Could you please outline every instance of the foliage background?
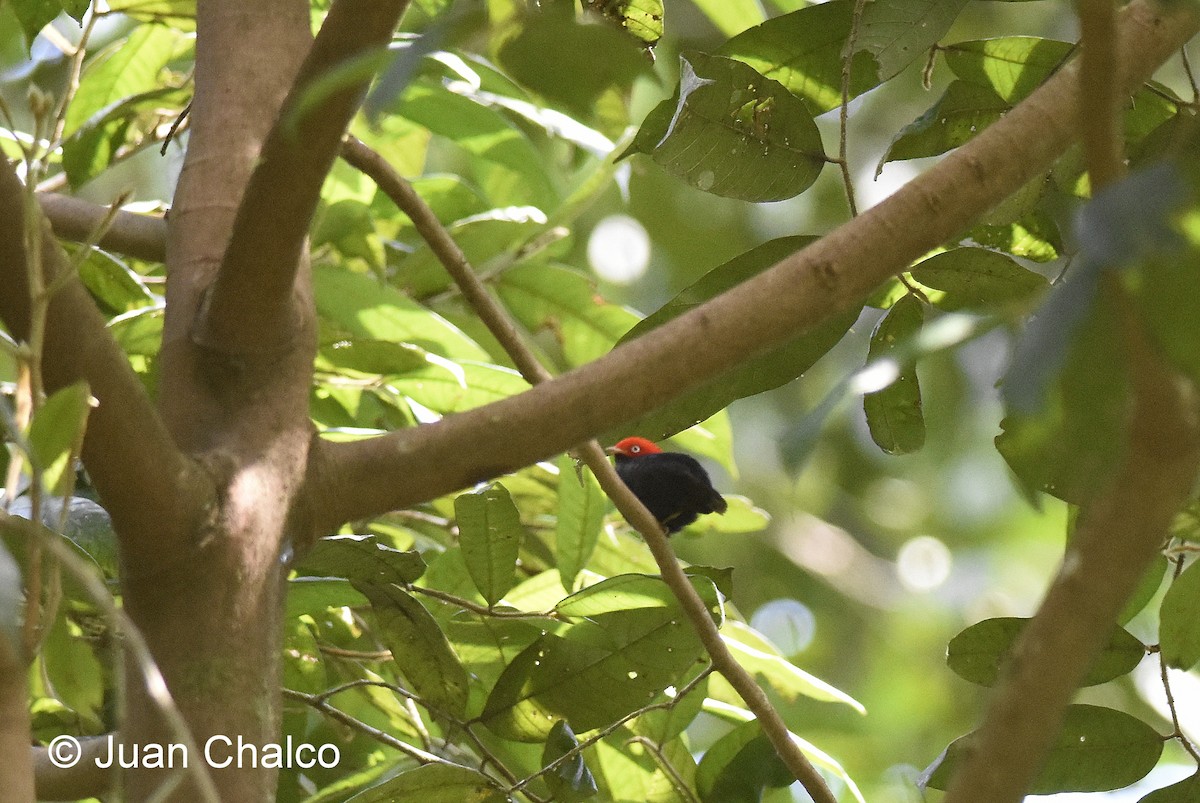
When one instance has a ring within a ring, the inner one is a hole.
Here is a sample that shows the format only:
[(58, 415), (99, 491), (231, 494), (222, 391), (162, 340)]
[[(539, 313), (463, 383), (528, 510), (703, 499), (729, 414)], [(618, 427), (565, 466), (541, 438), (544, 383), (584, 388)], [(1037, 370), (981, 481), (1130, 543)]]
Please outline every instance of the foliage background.
[[(862, 366), (880, 311), (868, 307), (843, 341), (795, 383), (731, 405), (732, 438), (719, 439), (709, 458), (724, 490), (744, 495), (771, 517), (760, 531), (723, 533), (700, 526), (673, 541), (680, 557), (689, 563), (733, 567), (733, 602), (745, 618), (776, 641), (794, 663), (857, 698), (869, 714), (801, 697), (781, 704), (793, 729), (837, 758), (871, 801), (916, 801), (915, 776), (947, 743), (975, 726), (984, 691), (955, 677), (944, 664), (945, 644), (968, 624), (990, 617), (1031, 615), (1062, 553), (1068, 515), (1066, 505), (1043, 495), (1034, 506), (1022, 495), (993, 444), (1002, 412), (996, 383), (1021, 327), (1014, 321), (960, 347), (921, 359), (919, 369), (928, 431), (923, 450), (906, 456), (885, 456), (871, 441), (858, 396), (838, 392), (839, 383)], [(586, 271), (590, 236), (610, 214), (631, 214), (646, 231), (650, 250), (646, 275), (624, 286), (600, 281), (598, 293), (611, 301), (648, 315), (713, 268), (773, 236), (823, 233), (847, 217), (846, 201), (836, 169), (829, 165), (813, 188), (794, 200), (759, 205), (724, 199), (687, 187), (641, 157), (629, 159), (626, 193), (609, 182), (571, 224), (571, 236), (549, 247), (553, 260)], [(419, 282), (426, 276), (382, 242), (393, 239), (415, 248), (417, 238), (360, 177), (340, 162), (328, 184), (313, 232), (317, 265), (352, 266), (363, 275), (386, 264)], [(404, 174), (462, 172), (486, 188), (483, 209), (540, 201), (550, 212), (562, 199), (563, 186), (525, 187), (505, 198), (506, 176), (400, 116), (452, 129), (431, 110), (422, 119), (411, 93), (389, 101), (380, 130), (359, 119), (355, 131), (384, 151)], [(940, 61), (927, 91), (917, 62), (884, 88), (851, 103), (850, 155), (863, 207), (923, 168), (924, 160), (888, 164), (876, 181), (871, 175), (895, 133), (931, 105), (950, 77)], [(676, 86), (679, 52), (715, 49), (727, 37), (693, 3), (673, 2), (666, 6), (668, 25), (651, 75), (633, 82), (628, 112), (614, 106), (586, 121), (613, 137), (639, 119)], [(1075, 17), (1066, 5), (1046, 0), (1035, 3), (972, 3), (943, 41), (1021, 34), (1075, 40)], [(488, 394), (459, 402), (430, 393), (414, 405), (349, 400), (331, 379), (340, 369), (336, 361), (314, 393), (314, 417), (330, 427), (401, 426), (424, 414), (472, 406)], [(10, 7), (0, 10), (1, 95), (22, 129), (30, 86), (53, 88), (63, 77), (66, 60), (36, 43), (31, 64)], [(151, 147), (78, 187), (79, 196), (107, 204), (116, 189), (134, 188), (138, 202), (168, 202), (179, 163), (177, 146), (162, 157)], [(368, 525), (398, 546), (433, 552), (453, 542), (444, 532), (400, 517)], [(1085, 693), (1084, 700), (1126, 709), (1160, 725), (1166, 722), (1129, 678)], [(550, 503), (535, 469), (510, 484), (528, 526), (545, 527), (530, 508)], [(499, 223), (502, 235), (481, 234), (479, 263), (518, 240), (521, 223)], [(488, 34), (469, 14), (446, 36), (466, 53)], [(154, 104), (179, 109), (186, 100), (186, 43), (178, 40), (182, 61), (163, 65), (184, 87)], [(561, 146), (526, 124), (519, 129), (539, 154), (571, 166)], [(92, 46), (121, 43), (135, 28), (115, 17), (96, 27)], [(693, 750), (702, 750), (725, 726), (703, 714), (692, 729)], [(484, 343), (450, 298), (434, 300), (433, 306)], [(828, 149), (837, 137), (837, 111), (817, 119)], [(1130, 629), (1154, 642), (1153, 604)], [(131, 349), (147, 383), (154, 384), (154, 355)], [(1177, 63), (1158, 77), (1182, 94), (1187, 83)], [(537, 340), (565, 368), (580, 361), (542, 337)], [(432, 23), (419, 12), (439, 6), (429, 2), (407, 17), (405, 27), (423, 31)], [(162, 267), (129, 262), (153, 289)], [(1177, 696), (1200, 695), (1194, 673), (1180, 677)], [(305, 661), (288, 663), (286, 683), (304, 682)], [(301, 786), (288, 777), (280, 788), (283, 799), (302, 798)], [(449, 499), (422, 508), (429, 517), (450, 516)], [(296, 628), (293, 658), (309, 649), (302, 628)], [(287, 727), (299, 729), (308, 714), (290, 709)], [(63, 18), (53, 24), (68, 39), (79, 27)], [(773, 16), (799, 5), (781, 1), (765, 7)], [(1034, 266), (1052, 280), (1062, 263)], [(575, 178), (564, 168), (548, 177), (551, 184)], [(426, 61), (418, 72), (426, 80), (441, 68)], [(731, 24), (750, 26), (758, 6), (748, 2), (752, 14)], [(322, 308), (325, 317), (345, 323), (332, 308)], [(127, 344), (142, 335), (129, 324)], [(505, 378), (499, 394), (519, 387)], [(499, 17), (506, 4), (493, 2), (490, 10)], [(348, 646), (366, 646), (343, 633)], [(695, 450), (703, 439), (682, 442)]]

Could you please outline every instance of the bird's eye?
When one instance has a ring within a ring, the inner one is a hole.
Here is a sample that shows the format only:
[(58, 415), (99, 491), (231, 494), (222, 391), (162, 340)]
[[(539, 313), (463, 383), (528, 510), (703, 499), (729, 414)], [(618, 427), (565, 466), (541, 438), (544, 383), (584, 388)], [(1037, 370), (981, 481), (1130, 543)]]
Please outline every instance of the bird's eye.
[(640, 452), (641, 451), (641, 447), (637, 445), (633, 445), (635, 446), (630, 447), (630, 451), (635, 454)]

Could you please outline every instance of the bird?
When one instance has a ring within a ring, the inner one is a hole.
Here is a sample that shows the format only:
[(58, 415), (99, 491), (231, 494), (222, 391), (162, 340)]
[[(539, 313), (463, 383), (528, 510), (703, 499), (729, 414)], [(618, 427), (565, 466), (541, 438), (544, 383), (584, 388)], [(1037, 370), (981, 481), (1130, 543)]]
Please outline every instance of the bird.
[(619, 476), (670, 535), (696, 521), (700, 514), (723, 513), (727, 510), (727, 502), (713, 486), (707, 473), (698, 461), (687, 454), (663, 451), (657, 444), (644, 437), (625, 437), (607, 450), (615, 459), (615, 467)]

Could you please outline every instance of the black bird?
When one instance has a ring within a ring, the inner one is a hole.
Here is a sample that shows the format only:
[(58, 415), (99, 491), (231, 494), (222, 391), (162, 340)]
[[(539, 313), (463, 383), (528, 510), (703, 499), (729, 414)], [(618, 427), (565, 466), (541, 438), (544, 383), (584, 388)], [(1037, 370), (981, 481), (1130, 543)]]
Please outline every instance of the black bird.
[(650, 440), (639, 437), (627, 437), (608, 450), (615, 456), (615, 467), (619, 476), (668, 532), (672, 534), (695, 521), (700, 514), (723, 513), (727, 510), (727, 502), (714, 488), (707, 473), (698, 461), (685, 453), (665, 452)]

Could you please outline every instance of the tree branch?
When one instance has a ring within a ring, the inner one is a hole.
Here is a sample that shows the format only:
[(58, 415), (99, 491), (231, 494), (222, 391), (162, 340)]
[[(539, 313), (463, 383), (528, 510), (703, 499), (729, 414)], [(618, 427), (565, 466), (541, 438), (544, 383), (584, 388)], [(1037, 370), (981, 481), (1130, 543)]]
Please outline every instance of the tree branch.
[(1017, 641), (1006, 674), (995, 691), (969, 760), (956, 775), (945, 798), (946, 803), (997, 803), (1020, 800), (1034, 778), (1061, 725), (1064, 710), (1094, 659), (1108, 640), (1117, 617), (1153, 557), (1158, 554), (1171, 519), (1189, 497), (1200, 463), (1200, 403), (1193, 387), (1180, 382), (1151, 343), (1127, 293), (1121, 291), (1115, 276), (1103, 288), (1116, 297), (1128, 350), (1126, 361), (1134, 384), (1128, 450), (1107, 490), (1083, 507), (1076, 532), (1059, 573), (1038, 612)]
[[(817, 803), (837, 803), (823, 779), (794, 742), (784, 721), (751, 675), (731, 656), (707, 607), (680, 566), (658, 521), (618, 476), (598, 442), (591, 440), (576, 450), (623, 515), (638, 530), (649, 547), (664, 580), (680, 604), (717, 669), (738, 692), (755, 715), (782, 760)], [(548, 381), (552, 378), (525, 343), (506, 310), (491, 297), (456, 243), (424, 201), (383, 159), (355, 139), (345, 143), (349, 161), (369, 173), (416, 226), (471, 305), (532, 385)]]
[(1124, 60), (1118, 50), (1116, 24), (1117, 16), (1115, 0), (1080, 0), (1078, 12), (1081, 26), (1082, 53), (1080, 60), (1080, 112), (1078, 124), (1093, 194), (1100, 188), (1120, 178), (1125, 172), (1121, 123), (1121, 110), (1127, 99), (1121, 88), (1120, 73)]
[[(166, 222), (163, 218), (118, 211), (106, 231), (96, 244), (103, 249), (153, 262), (165, 262)], [(38, 197), (43, 213), (50, 222), (57, 237), (84, 243), (108, 214), (109, 209), (80, 199), (55, 193), (39, 193)]]
[[(135, 561), (159, 548), (159, 535), (168, 524), (201, 510), (203, 494), (212, 492), (197, 466), (180, 454), (125, 357), (105, 327), (105, 321), (77, 277), (64, 281), (49, 303), (43, 362), (47, 393), (85, 378), (100, 405), (90, 414), (82, 455), (97, 489), (113, 517), (125, 561)], [(24, 190), (10, 164), (0, 169), (0, 287), (0, 317), (16, 339), (26, 338), (30, 321), (30, 300), (23, 235), (24, 217)], [(65, 256), (48, 229), (43, 238), (43, 260), (48, 287), (66, 270)]]
[[(328, 531), (345, 521), (411, 505), (549, 457), (660, 406), (703, 381), (853, 305), (915, 259), (968, 227), (978, 216), (1046, 170), (1073, 140), (1076, 132), (1078, 68), (1069, 64), (1012, 111), (890, 198), (762, 274), (594, 362), (516, 396), (430, 424), (356, 442), (314, 444), (310, 476), (319, 528)], [(1200, 19), (1187, 3), (1163, 7), (1146, 0), (1134, 0), (1120, 15), (1121, 52), (1128, 55), (1123, 93), (1138, 85), (1196, 32)]]
[(408, 0), (336, 0), (269, 134), (238, 209), (226, 253), (194, 333), (199, 343), (227, 353), (271, 353), (291, 345), (297, 321), (293, 289), (307, 234), (323, 182), (337, 154), (343, 132), (360, 104), (370, 78), (346, 80), (315, 105), (312, 98), (319, 81), (328, 77), (330, 71), (352, 59), (386, 47)]

